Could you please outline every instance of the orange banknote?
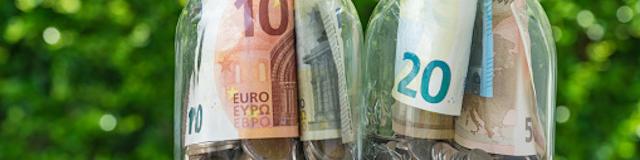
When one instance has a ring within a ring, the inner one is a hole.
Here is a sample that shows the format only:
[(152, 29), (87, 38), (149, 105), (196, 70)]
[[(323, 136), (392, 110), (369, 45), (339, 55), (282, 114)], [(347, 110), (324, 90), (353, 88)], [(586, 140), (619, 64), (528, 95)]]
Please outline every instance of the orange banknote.
[(187, 112), (185, 145), (208, 141), (220, 141), (225, 140), (288, 137), (298, 137), (297, 84), (294, 29), (293, 0), (240, 0), (210, 1), (203, 0), (202, 18), (198, 25), (198, 45), (194, 61), (195, 65), (194, 72), (191, 76), (188, 106), (194, 110), (193, 114)]

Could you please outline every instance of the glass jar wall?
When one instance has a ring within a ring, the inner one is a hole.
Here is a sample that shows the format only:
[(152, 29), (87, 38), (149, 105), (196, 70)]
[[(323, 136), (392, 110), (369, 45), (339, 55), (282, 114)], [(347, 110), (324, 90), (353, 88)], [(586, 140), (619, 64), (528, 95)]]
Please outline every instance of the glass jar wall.
[[(534, 0), (505, 0), (453, 1), (441, 2), (429, 0), (423, 1), (399, 0), (381, 0), (373, 13), (367, 30), (363, 57), (365, 65), (364, 90), (363, 124), (360, 155), (362, 159), (484, 159), (491, 158), (504, 159), (513, 158), (552, 159), (553, 154), (556, 62), (555, 48), (549, 23), (539, 3)], [(459, 27), (465, 21), (454, 18), (466, 13), (460, 9), (475, 10), (475, 21), (472, 34), (467, 34), (463, 28), (456, 33), (438, 36), (439, 32), (447, 31), (446, 26), (452, 23)], [(464, 71), (466, 76), (463, 81), (464, 94), (456, 99), (454, 87), (455, 71)], [(449, 49), (470, 47), (457, 43), (444, 43), (453, 38), (462, 41), (472, 41), (468, 55)], [(451, 114), (438, 109), (440, 106), (461, 107), (457, 113)], [(399, 86), (409, 90), (410, 95), (423, 94), (415, 99), (406, 100)], [(468, 65), (456, 63), (454, 59), (468, 59)], [(407, 66), (418, 68), (415, 74), (405, 71)], [(447, 96), (441, 101), (434, 100), (441, 93)], [(460, 100), (460, 106), (444, 104), (451, 103)], [(410, 56), (405, 56), (408, 51), (415, 52)], [(458, 5), (449, 10), (441, 9)], [(441, 62), (448, 65), (432, 65)], [(433, 103), (417, 103), (425, 100)], [(455, 37), (459, 34), (469, 35)]]

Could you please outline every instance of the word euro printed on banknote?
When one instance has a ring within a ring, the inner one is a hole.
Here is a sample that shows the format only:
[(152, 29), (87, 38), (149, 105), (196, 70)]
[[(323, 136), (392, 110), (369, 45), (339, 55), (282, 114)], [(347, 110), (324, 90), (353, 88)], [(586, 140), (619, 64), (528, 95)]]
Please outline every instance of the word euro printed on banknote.
[(271, 138), (286, 138), (298, 136), (297, 97), (296, 71), (293, 22), (293, 0), (251, 0), (219, 1), (203, 0), (202, 5), (202, 17), (197, 26), (198, 43), (194, 59), (193, 72), (189, 79), (188, 97), (186, 101), (184, 127), (184, 146), (205, 142), (212, 142), (229, 140)]

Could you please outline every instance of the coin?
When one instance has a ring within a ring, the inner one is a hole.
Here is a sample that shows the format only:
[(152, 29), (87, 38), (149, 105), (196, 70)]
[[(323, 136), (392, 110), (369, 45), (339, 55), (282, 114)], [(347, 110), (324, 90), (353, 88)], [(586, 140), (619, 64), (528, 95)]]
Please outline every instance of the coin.
[(462, 159), (471, 160), (487, 160), (494, 159), (491, 155), (484, 151), (479, 149), (475, 149), (465, 152), (467, 154), (464, 154)]
[(412, 158), (413, 159), (422, 160), (426, 160), (431, 159), (431, 150), (432, 146), (437, 142), (435, 141), (426, 139), (422, 139), (410, 138), (407, 142), (408, 152)]
[(496, 159), (496, 157), (494, 157), (488, 153), (480, 149), (474, 149), (468, 150), (470, 149), (461, 148), (457, 149), (450, 145), (450, 144), (442, 142), (441, 142), (434, 144), (432, 150), (431, 148), (432, 159), (435, 160), (489, 160)]
[(453, 158), (457, 152), (458, 153), (459, 151), (448, 144), (446, 143), (441, 142), (439, 143), (434, 144), (431, 150), (431, 155), (433, 160), (448, 160), (453, 159)]
[(402, 155), (395, 150), (397, 143), (397, 141), (390, 141), (386, 143), (383, 143), (383, 145), (379, 144), (374, 144), (374, 153), (377, 153), (374, 155), (374, 159), (377, 160), (402, 160)]
[(264, 139), (246, 140), (242, 140), (242, 147), (246, 154), (253, 160), (270, 160), (274, 159), (275, 160), (296, 159), (298, 155), (296, 154), (297, 150), (297, 143), (294, 139), (284, 138), (278, 138), (276, 139)]
[(345, 159), (350, 159), (351, 156), (348, 151), (349, 147), (342, 143), (341, 139), (330, 139), (332, 140), (309, 141), (304, 143), (306, 156), (310, 160), (324, 160)]

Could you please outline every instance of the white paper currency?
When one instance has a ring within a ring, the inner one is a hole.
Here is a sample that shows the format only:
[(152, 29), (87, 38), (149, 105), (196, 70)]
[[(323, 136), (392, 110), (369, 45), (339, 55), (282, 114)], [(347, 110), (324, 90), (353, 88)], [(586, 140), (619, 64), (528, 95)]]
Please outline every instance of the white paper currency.
[(477, 0), (449, 0), (445, 1), (427, 0), (401, 0), (400, 9), (400, 16), (398, 32), (398, 39), (395, 70), (396, 76), (392, 94), (395, 99), (405, 104), (421, 109), (437, 113), (449, 115), (460, 115), (464, 88), (464, 82), (467, 72), (472, 34), (476, 10)]

